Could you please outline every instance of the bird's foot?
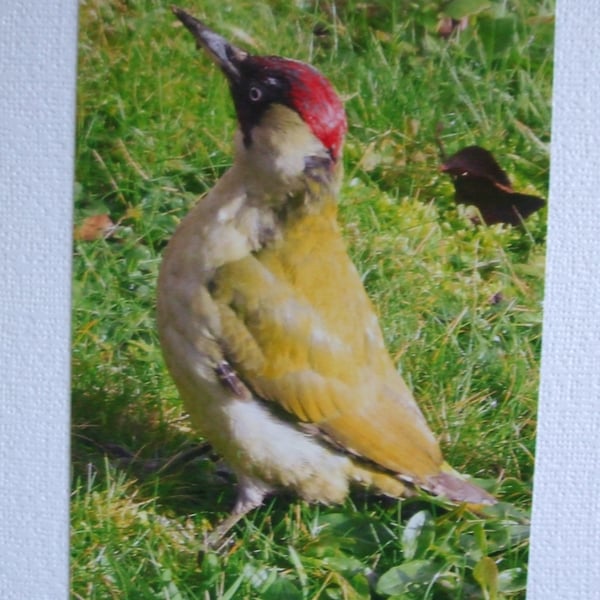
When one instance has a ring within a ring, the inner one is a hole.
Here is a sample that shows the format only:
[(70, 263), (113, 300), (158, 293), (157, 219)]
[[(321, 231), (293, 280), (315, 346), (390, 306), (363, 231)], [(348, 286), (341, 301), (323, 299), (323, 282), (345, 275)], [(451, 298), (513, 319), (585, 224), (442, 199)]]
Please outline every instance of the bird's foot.
[(218, 524), (210, 533), (205, 536), (201, 548), (198, 552), (197, 559), (198, 564), (201, 564), (206, 554), (211, 553), (221, 554), (234, 543), (234, 535), (229, 532), (246, 513), (232, 513)]
[(248, 512), (261, 505), (266, 495), (273, 489), (262, 481), (242, 476), (238, 476), (239, 486), (238, 495), (235, 506), (231, 514), (217, 525), (204, 539), (201, 550), (198, 553), (197, 558), (199, 565), (203, 560), (205, 555), (210, 552), (221, 553), (233, 543), (234, 535), (228, 535), (230, 531)]

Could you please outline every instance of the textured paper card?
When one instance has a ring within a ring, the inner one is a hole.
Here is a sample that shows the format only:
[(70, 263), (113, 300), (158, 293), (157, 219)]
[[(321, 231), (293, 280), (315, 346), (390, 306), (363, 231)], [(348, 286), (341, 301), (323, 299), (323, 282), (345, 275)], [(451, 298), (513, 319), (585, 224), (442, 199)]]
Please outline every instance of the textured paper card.
[(3, 214), (0, 239), (0, 336), (1, 340), (0, 413), (0, 585), (4, 599), (57, 599), (68, 598), (68, 571), (70, 292), (71, 283), (72, 209), (76, 44), (76, 5), (75, 1), (23, 2), (7, 0), (0, 3), (0, 196)]
[[(0, 587), (4, 598), (65, 599), (68, 594), (69, 404), (71, 211), (73, 180), (73, 140), (76, 44), (76, 7), (73, 2), (57, 1), (21, 3), (5, 0), (0, 8), (0, 190), (5, 212), (0, 240), (2, 277), (0, 334), (2, 341), (2, 363), (0, 417)], [(599, 259), (597, 203), (599, 176), (597, 100), (600, 90), (596, 56), (600, 8), (594, 0), (558, 1), (551, 181), (542, 376), (528, 598), (535, 600), (554, 598), (577, 600), (596, 597), (600, 580), (598, 519), (599, 419), (597, 405), (600, 387), (600, 323), (596, 309), (600, 292), (597, 275)]]

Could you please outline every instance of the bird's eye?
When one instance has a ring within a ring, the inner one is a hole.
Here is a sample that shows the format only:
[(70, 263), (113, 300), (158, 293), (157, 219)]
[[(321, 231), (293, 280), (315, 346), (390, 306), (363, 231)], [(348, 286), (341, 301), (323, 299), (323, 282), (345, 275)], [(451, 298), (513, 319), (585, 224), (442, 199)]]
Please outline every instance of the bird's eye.
[(260, 101), (263, 95), (263, 94), (262, 90), (258, 87), (256, 86), (252, 86), (249, 90), (249, 99), (254, 102)]

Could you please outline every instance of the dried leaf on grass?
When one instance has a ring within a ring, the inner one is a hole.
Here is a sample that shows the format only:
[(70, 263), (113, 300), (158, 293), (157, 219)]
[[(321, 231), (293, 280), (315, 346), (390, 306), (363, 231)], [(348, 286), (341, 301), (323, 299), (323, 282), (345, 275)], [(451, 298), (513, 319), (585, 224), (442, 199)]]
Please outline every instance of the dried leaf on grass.
[(87, 217), (83, 221), (75, 230), (74, 237), (76, 241), (92, 241), (100, 239), (105, 239), (111, 236), (117, 228), (117, 226), (110, 218), (108, 214), (99, 214)]

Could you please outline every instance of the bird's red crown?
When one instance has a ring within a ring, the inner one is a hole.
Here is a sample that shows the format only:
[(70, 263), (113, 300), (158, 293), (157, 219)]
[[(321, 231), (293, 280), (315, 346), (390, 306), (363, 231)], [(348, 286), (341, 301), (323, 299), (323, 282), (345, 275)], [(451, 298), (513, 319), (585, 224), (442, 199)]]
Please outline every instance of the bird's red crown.
[(290, 104), (307, 124), (313, 133), (330, 152), (335, 161), (339, 157), (347, 127), (345, 111), (342, 103), (331, 84), (318, 70), (307, 64), (295, 60), (271, 56), (269, 57), (251, 57), (256, 61), (262, 63), (264, 69), (288, 80), (290, 84), (288, 94)]

